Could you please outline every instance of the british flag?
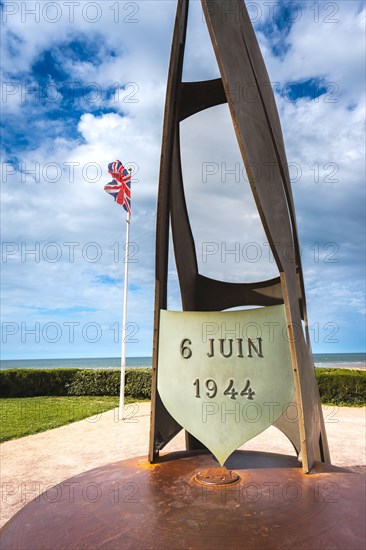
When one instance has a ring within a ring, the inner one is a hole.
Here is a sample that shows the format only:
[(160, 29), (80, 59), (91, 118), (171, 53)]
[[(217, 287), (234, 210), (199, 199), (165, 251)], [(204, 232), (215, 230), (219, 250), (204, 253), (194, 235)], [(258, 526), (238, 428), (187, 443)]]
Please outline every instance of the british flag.
[(122, 205), (128, 214), (131, 214), (131, 176), (127, 169), (122, 165), (121, 161), (117, 160), (116, 161), (108, 165), (108, 172), (113, 177), (112, 181), (105, 185), (104, 189), (108, 194), (112, 195), (117, 203)]

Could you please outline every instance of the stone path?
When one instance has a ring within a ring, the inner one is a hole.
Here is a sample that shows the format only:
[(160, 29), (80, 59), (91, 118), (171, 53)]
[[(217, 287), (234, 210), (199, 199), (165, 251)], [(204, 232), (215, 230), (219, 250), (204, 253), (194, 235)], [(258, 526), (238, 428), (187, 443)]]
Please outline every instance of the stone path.
[[(16, 440), (3, 443), (0, 447), (1, 489), (1, 512), (0, 525), (4, 524), (21, 508), (31, 500), (60, 482), (80, 473), (108, 463), (147, 454), (150, 416), (150, 402), (126, 405), (126, 420), (118, 421), (117, 409), (65, 426)], [(362, 471), (366, 463), (365, 438), (366, 408), (323, 407), (332, 461), (334, 465), (351, 467), (356, 471)], [(284, 435), (276, 429), (272, 427), (240, 448), (262, 451), (293, 454), (292, 446)], [(183, 431), (163, 450), (166, 452), (185, 449)], [(53, 497), (53, 492), (49, 491), (50, 501)]]

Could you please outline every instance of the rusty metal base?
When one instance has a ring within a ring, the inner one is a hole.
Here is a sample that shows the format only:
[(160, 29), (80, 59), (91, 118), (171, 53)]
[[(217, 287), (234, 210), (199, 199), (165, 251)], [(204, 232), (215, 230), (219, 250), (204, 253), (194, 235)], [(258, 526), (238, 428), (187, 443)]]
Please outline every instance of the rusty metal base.
[(227, 468), (239, 474), (241, 480), (233, 485), (209, 486), (197, 482), (193, 479), (201, 470), (218, 467), (212, 455), (192, 451), (169, 455), (153, 466), (141, 457), (106, 465), (76, 476), (54, 487), (21, 509), (1, 530), (0, 549), (110, 549), (236, 549), (327, 550), (362, 549), (365, 543), (365, 492), (362, 476), (340, 468), (317, 464), (310, 475), (304, 475), (296, 458), (277, 454), (237, 451), (226, 462)]

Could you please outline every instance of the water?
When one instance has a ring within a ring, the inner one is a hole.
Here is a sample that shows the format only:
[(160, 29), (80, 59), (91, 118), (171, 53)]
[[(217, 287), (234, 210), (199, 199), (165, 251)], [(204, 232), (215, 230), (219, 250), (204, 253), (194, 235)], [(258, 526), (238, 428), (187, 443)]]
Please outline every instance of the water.
[(354, 369), (366, 368), (366, 353), (339, 353), (337, 354), (313, 354), (314, 363), (316, 367), (329, 368), (356, 368)]
[[(121, 360), (118, 356), (111, 358), (91, 358), (45, 359), (0, 360), (0, 369), (35, 369), (59, 369), (63, 368), (98, 369), (103, 369), (120, 368), (121, 364)], [(151, 368), (152, 362), (152, 357), (133, 357), (126, 359), (126, 368)]]
[[(0, 360), (0, 369), (26, 368), (31, 369), (83, 368), (100, 369), (120, 368), (120, 358), (116, 357), (112, 358), (86, 358), (64, 359), (40, 359)], [(316, 367), (337, 368), (366, 368), (366, 353), (339, 353), (337, 354), (314, 354), (313, 358)], [(151, 368), (152, 362), (152, 357), (131, 357), (126, 359), (126, 368)]]

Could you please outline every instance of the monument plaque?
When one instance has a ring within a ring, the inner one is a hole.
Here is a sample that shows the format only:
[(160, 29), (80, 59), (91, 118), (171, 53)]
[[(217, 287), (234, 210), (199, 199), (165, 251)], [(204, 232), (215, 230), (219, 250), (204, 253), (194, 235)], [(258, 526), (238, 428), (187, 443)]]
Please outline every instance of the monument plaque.
[(265, 308), (227, 312), (161, 312), (160, 325), (158, 390), (164, 405), (171, 415), (191, 434), (208, 448), (222, 465), (231, 453), (244, 443), (263, 431), (275, 422), (292, 403), (295, 392), (286, 326), (284, 306), (273, 306)]

